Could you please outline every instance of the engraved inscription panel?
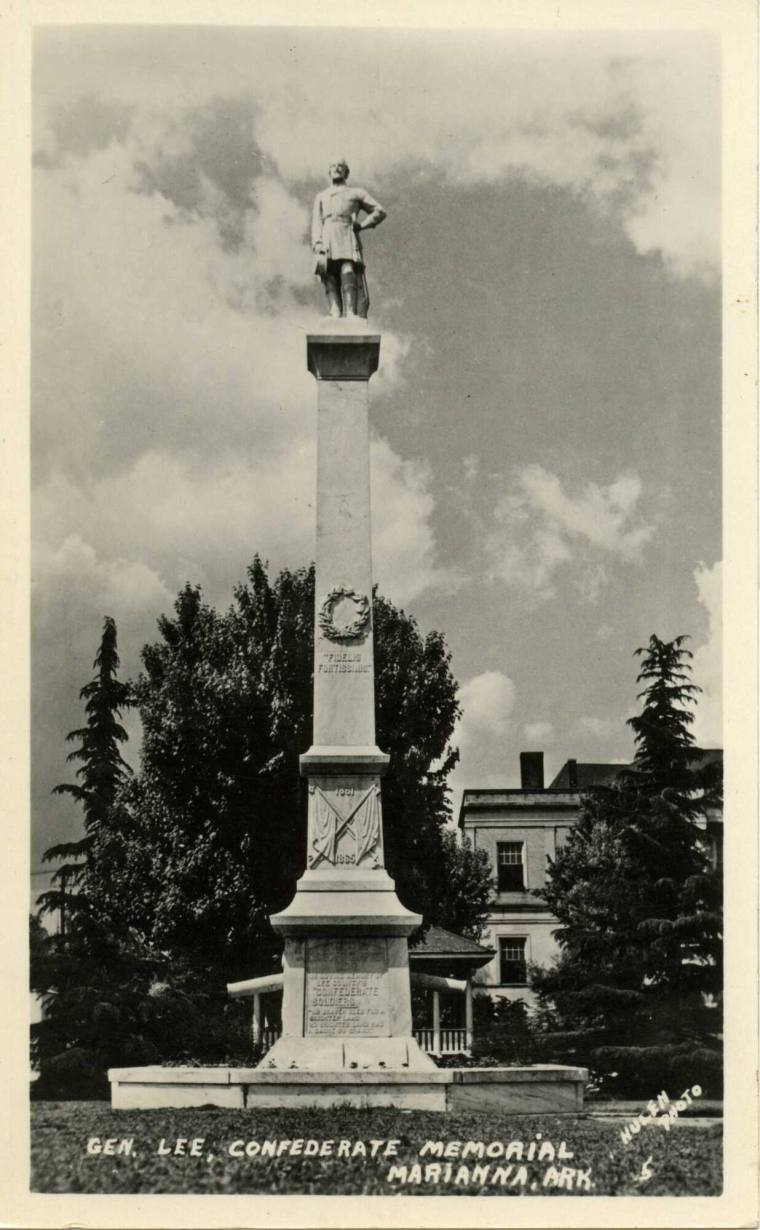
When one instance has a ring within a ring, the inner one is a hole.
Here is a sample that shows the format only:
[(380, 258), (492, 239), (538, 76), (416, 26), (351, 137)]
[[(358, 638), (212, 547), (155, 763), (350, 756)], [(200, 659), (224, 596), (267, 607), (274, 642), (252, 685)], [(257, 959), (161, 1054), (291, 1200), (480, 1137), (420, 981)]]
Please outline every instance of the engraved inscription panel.
[(387, 995), (387, 957), (385, 940), (369, 938), (352, 940), (326, 939), (309, 939), (307, 949), (304, 1033), (308, 1035), (377, 1037), (390, 1035), (389, 1013)]
[(360, 650), (335, 650), (318, 652), (316, 668), (319, 675), (346, 674), (369, 674), (371, 669), (367, 652)]

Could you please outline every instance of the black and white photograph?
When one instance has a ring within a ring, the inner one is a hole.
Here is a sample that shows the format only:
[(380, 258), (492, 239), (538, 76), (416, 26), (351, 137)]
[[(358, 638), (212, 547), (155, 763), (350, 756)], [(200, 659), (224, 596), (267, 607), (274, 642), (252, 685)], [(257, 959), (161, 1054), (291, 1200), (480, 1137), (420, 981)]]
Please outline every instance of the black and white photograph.
[[(753, 42), (757, 11), (740, 1), (702, 5), (700, 21), (594, 2), (540, 26), (517, 5), (485, 21), (411, 19), (401, 4), (350, 20), (206, 14), (59, 20), (48, 6), (31, 25), (29, 474), (30, 564), (28, 935), (26, 1074), (32, 1225), (729, 1225), (729, 1194), (752, 1225), (755, 1155), (732, 1170), (724, 1137), (756, 1140), (736, 1088), (740, 1033), (754, 1069), (752, 873), (756, 850), (756, 745), (742, 758), (738, 741), (756, 731), (755, 691), (756, 524), (741, 533), (735, 512), (753, 516), (754, 353), (731, 340), (755, 313), (751, 251), (731, 255), (726, 193), (747, 179), (732, 151), (725, 76), (740, 33)], [(181, 1197), (174, 1220), (151, 1221), (152, 1196)], [(739, 592), (749, 593), (749, 639), (733, 621)], [(746, 264), (748, 278), (727, 311), (725, 281)], [(747, 689), (723, 686), (744, 651)], [(87, 1196), (102, 1197), (105, 1221), (81, 1211)], [(183, 1197), (248, 1197), (203, 1207)]]

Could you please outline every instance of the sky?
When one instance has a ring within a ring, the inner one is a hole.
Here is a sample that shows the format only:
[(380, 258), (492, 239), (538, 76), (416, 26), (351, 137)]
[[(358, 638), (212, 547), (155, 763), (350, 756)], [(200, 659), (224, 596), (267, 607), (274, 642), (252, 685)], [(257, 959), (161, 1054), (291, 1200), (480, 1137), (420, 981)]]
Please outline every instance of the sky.
[[(305, 338), (324, 310), (308, 247), (311, 203), (336, 156), (385, 208), (389, 217), (365, 242), (373, 328), (382, 333), (380, 370), (370, 383), (374, 572), (382, 592), (448, 641), (464, 714), (455, 735), (462, 757), (452, 781), (455, 807), (462, 787), (519, 785), (519, 751), (544, 750), (548, 782), (566, 759), (627, 761), (634, 750), (625, 719), (637, 710), (635, 649), (651, 636), (690, 635), (695, 680), (702, 688), (694, 731), (702, 746), (721, 746), (720, 681), (721, 508), (720, 91), (718, 42), (705, 33), (644, 34), (81, 26), (38, 28), (35, 49), (32, 394), (33, 606), (33, 869), (47, 845), (78, 834), (81, 813), (51, 787), (72, 778), (64, 735), (83, 721), (78, 690), (90, 677), (105, 614), (117, 620), (123, 676), (139, 671), (140, 651), (186, 581), (201, 584), (208, 600), (225, 609), (256, 551), (276, 568), (308, 563), (315, 547), (315, 384), (305, 368)], [(137, 763), (140, 720), (129, 714), (129, 758)]]

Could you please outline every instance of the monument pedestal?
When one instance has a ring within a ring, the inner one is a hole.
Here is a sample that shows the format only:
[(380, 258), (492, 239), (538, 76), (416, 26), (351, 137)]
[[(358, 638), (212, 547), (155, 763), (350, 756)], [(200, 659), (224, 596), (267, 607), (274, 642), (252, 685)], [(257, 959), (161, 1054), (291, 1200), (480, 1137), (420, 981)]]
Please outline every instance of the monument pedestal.
[(273, 927), (284, 935), (282, 1035), (261, 1063), (264, 1070), (344, 1071), (431, 1070), (436, 1066), (413, 1039), (407, 936), (422, 920), (403, 908), (385, 871), (379, 870), (365, 874), (347, 873), (341, 881), (328, 873), (306, 872), (290, 907), (271, 919)]

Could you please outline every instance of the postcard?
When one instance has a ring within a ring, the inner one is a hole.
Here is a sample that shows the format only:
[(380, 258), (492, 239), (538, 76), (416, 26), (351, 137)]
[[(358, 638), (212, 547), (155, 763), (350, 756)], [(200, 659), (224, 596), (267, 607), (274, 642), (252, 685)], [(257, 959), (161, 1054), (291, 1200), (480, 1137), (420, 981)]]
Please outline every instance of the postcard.
[(46, 2), (9, 10), (4, 34), (8, 180), (5, 449), (8, 827), (5, 1064), (10, 1110), (3, 1154), (4, 1224), (11, 1226), (728, 1226), (757, 1224), (757, 705), (756, 8), (747, 3), (402, 4), (185, 3), (152, 6)]

